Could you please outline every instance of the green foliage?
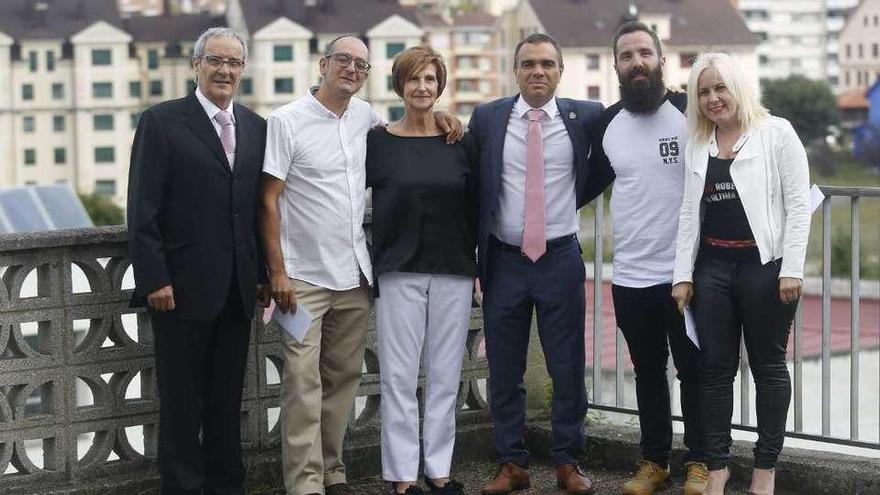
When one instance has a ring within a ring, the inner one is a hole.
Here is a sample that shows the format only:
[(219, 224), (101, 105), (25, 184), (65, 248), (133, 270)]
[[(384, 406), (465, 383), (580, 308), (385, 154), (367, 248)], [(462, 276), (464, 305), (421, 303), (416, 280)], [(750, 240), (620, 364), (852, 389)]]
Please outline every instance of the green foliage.
[(125, 216), (123, 211), (120, 207), (113, 203), (109, 197), (94, 193), (89, 195), (80, 194), (79, 196), (82, 203), (93, 222), (96, 226), (117, 225), (125, 223)]
[[(846, 228), (838, 227), (832, 232), (830, 256), (832, 277), (849, 278), (852, 272), (852, 237), (848, 227)], [(880, 278), (880, 267), (869, 259), (870, 254), (866, 253), (864, 249), (860, 249), (859, 272), (859, 278), (867, 280), (875, 280)]]
[(790, 121), (803, 143), (809, 143), (819, 139), (823, 139), (828, 133), (829, 126), (838, 124), (838, 114), (835, 98), (826, 82), (812, 80), (800, 75), (794, 75), (784, 79), (763, 80), (761, 85), (763, 92), (763, 103), (773, 115), (785, 118)]

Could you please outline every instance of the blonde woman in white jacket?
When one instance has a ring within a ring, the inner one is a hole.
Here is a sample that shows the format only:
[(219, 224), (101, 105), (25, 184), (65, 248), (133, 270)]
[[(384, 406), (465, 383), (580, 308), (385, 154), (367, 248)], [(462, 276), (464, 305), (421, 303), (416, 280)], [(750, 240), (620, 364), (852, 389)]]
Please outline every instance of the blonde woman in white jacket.
[(744, 339), (755, 384), (758, 434), (750, 493), (771, 494), (774, 489), (774, 466), (783, 444), (792, 385), (785, 363), (789, 330), (802, 289), (803, 269), (810, 222), (809, 197), (809, 175), (805, 150), (789, 122), (767, 114), (737, 63), (726, 53), (709, 53), (699, 56), (691, 70), (688, 88), (688, 122), (690, 134), (686, 154), (685, 186), (678, 231), (672, 295), (681, 311), (690, 306), (693, 312), (700, 344), (703, 416), (710, 476), (706, 494), (722, 494), (729, 475), (728, 467), (734, 378), (738, 368), (740, 339)]

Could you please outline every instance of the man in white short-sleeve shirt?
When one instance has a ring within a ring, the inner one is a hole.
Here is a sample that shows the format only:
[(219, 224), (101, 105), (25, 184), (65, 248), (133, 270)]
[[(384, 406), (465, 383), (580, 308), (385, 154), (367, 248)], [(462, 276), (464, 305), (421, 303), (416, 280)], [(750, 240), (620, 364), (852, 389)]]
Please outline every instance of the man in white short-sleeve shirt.
[[(370, 69), (367, 46), (355, 36), (342, 36), (329, 43), (320, 62), (321, 83), (306, 95), (273, 111), (268, 120), (262, 199), (263, 207), (261, 229), (273, 298), (281, 311), (307, 310), (313, 321), (301, 343), (282, 331), (283, 359), (281, 427), (284, 482), (288, 495), (353, 493), (346, 483), (345, 467), (342, 461), (342, 446), (349, 415), (360, 382), (369, 312), (372, 271), (364, 230), (366, 137), (369, 129), (384, 122), (366, 101), (353, 97), (362, 87)], [(436, 117), (441, 128), (460, 138), (461, 123), (440, 112)]]

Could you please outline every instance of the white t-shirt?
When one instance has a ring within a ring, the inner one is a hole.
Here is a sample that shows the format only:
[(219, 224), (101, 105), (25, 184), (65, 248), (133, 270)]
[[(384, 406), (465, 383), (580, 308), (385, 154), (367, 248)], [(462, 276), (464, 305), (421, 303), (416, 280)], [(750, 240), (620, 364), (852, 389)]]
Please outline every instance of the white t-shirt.
[(633, 114), (623, 108), (620, 102), (608, 108), (600, 119), (605, 128), (602, 139), (602, 149), (616, 176), (613, 186), (610, 206), (614, 247), (612, 283), (637, 289), (672, 282), (677, 229), (684, 184), (684, 154), (687, 141), (687, 124), (685, 114), (686, 94), (669, 91), (665, 100), (655, 113), (648, 115)]
[(266, 149), (263, 172), (285, 181), (284, 189), (278, 201), (281, 227), (281, 246), (286, 272), (289, 277), (333, 290), (348, 290), (359, 286), (361, 273), (372, 283), (372, 270), (364, 232), (366, 135), (371, 128), (381, 123), (381, 117), (363, 100), (352, 98), (342, 117), (338, 117), (310, 93), (275, 110), (268, 118)]

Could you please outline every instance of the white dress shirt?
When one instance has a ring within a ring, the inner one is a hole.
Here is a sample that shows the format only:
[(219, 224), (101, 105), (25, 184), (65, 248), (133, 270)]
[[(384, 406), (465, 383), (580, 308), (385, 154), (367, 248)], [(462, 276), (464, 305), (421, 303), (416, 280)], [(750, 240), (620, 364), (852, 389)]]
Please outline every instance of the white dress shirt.
[[(219, 138), (222, 130), (222, 126), (214, 117), (220, 112), (225, 110), (232, 116), (233, 128), (234, 133), (236, 123), (233, 108), (233, 104), (232, 99), (226, 109), (221, 109), (207, 98), (197, 86), (195, 92), (196, 97), (205, 111)], [(235, 151), (226, 154), (229, 164), (235, 164)]]
[(340, 118), (317, 100), (311, 93), (275, 110), (268, 118), (266, 149), (263, 171), (286, 182), (278, 203), (281, 225), (281, 248), (288, 277), (333, 290), (348, 290), (359, 286), (361, 272), (372, 285), (372, 270), (364, 233), (366, 136), (369, 130), (383, 121), (366, 102), (354, 97)]
[[(556, 98), (552, 98), (541, 108), (547, 115), (541, 123), (543, 136), (545, 171), (545, 233), (548, 240), (579, 232), (579, 224), (576, 207), (574, 157), (572, 142), (557, 107)], [(532, 108), (519, 96), (508, 120), (503, 150), (503, 163), (499, 194), (499, 208), (494, 233), (503, 243), (521, 246), (524, 223), (527, 134), (529, 123), (527, 114)]]

